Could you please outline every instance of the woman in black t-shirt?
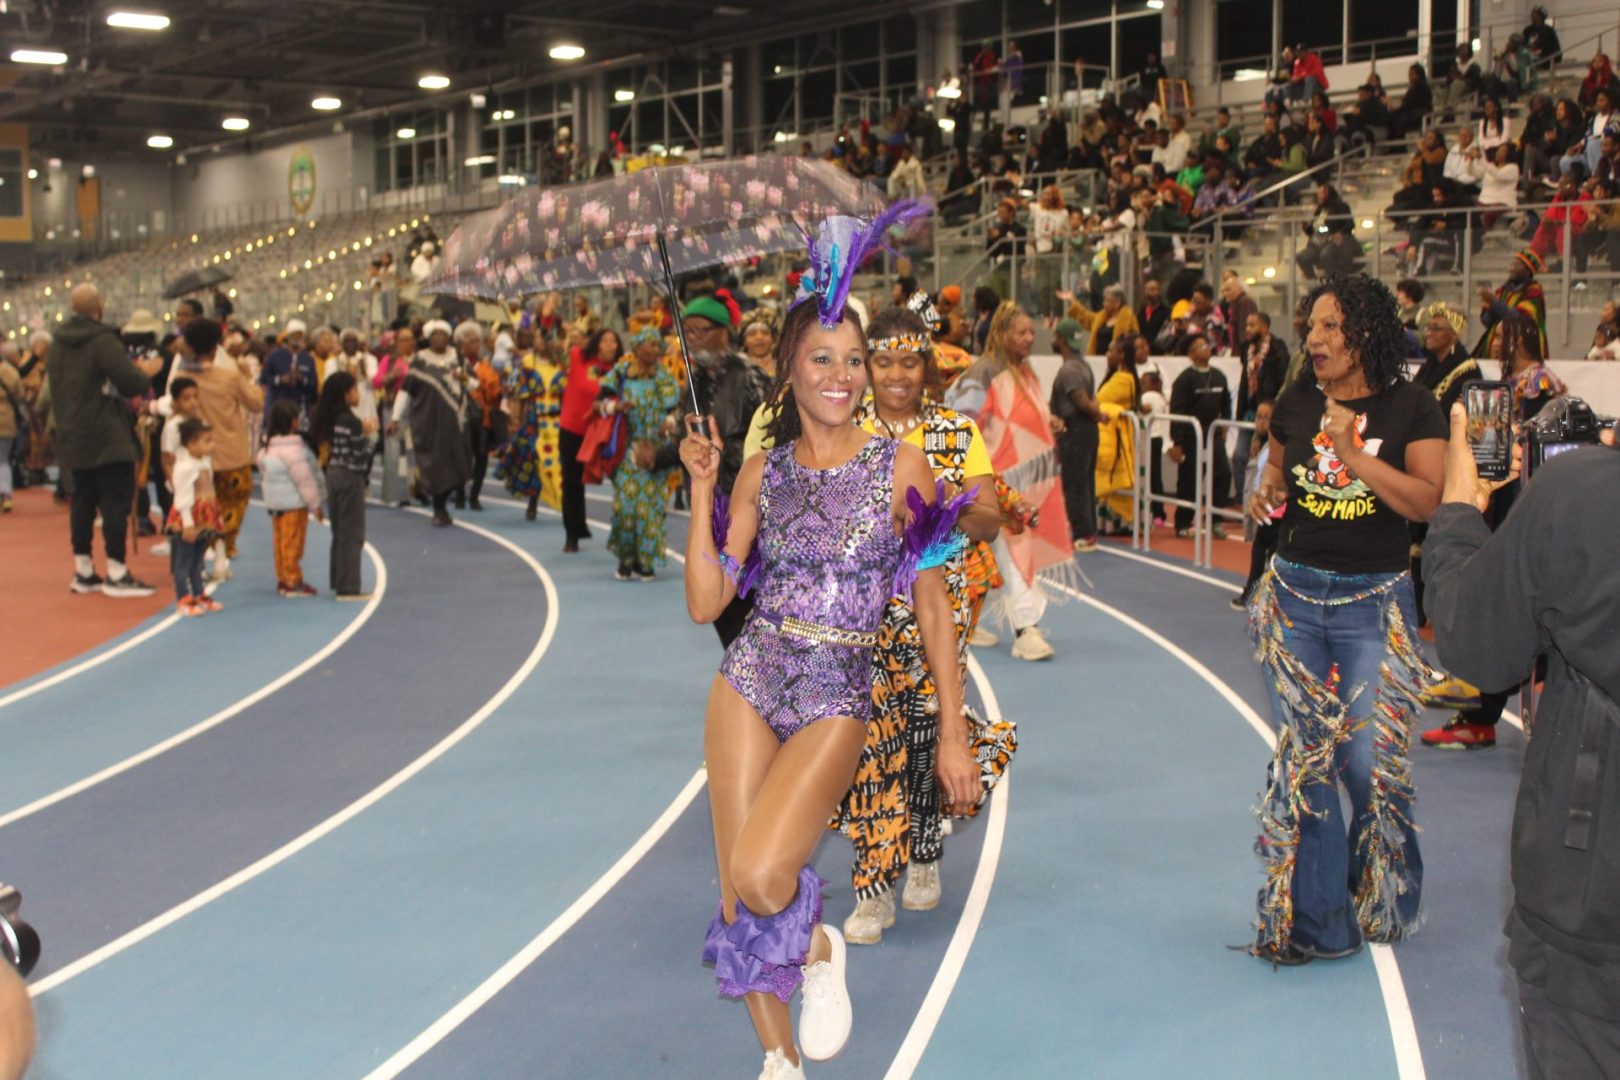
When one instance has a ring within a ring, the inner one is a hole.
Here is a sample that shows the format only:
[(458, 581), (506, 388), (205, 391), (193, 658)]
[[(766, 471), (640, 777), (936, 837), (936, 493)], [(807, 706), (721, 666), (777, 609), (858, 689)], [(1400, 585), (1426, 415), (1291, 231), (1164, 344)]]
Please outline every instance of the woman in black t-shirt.
[[(1416, 927), (1422, 866), (1412, 816), (1412, 782), (1407, 757), (1418, 692), (1429, 674), (1414, 637), (1417, 626), (1409, 568), (1409, 521), (1426, 521), (1440, 500), (1447, 428), (1430, 392), (1404, 379), (1405, 336), (1394, 299), (1383, 285), (1361, 274), (1319, 285), (1307, 300), (1306, 369), (1277, 399), (1271, 425), (1268, 465), (1248, 508), (1262, 524), (1283, 506), (1277, 554), (1250, 601), (1251, 624), (1279, 732), (1277, 750), (1260, 812), (1262, 833), (1257, 847), (1268, 870), (1259, 898), (1260, 929), (1253, 954), (1289, 966), (1355, 954), (1364, 940), (1391, 942), (1409, 935)], [(1338, 793), (1342, 778), (1353, 812), (1347, 831)]]

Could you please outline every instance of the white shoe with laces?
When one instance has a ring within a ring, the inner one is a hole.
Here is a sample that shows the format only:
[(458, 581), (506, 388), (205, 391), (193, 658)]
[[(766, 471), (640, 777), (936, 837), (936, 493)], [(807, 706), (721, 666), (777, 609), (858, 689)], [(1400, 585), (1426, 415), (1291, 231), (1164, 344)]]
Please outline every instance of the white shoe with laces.
[(1038, 626), (1031, 626), (1018, 632), (1012, 648), (1012, 656), (1017, 659), (1028, 661), (1043, 661), (1052, 658), (1056, 653)]
[(941, 898), (941, 883), (938, 863), (912, 863), (908, 870), (901, 903), (905, 909), (911, 911), (929, 911), (937, 907)]
[(802, 1065), (789, 1062), (783, 1051), (776, 1049), (765, 1054), (763, 1069), (758, 1080), (802, 1080), (805, 1076)]
[(811, 1060), (824, 1061), (834, 1057), (845, 1047), (852, 1029), (853, 1017), (846, 981), (846, 947), (842, 935), (833, 927), (822, 924), (821, 929), (827, 936), (830, 947), (830, 959), (805, 966), (799, 1027), (799, 1039), (802, 1056)]
[(843, 936), (849, 944), (869, 945), (880, 944), (884, 930), (895, 925), (895, 903), (892, 890), (887, 890), (878, 896), (858, 901), (855, 909), (843, 924)]
[(983, 648), (991, 648), (999, 644), (999, 637), (981, 625), (974, 628), (969, 638), (969, 646)]

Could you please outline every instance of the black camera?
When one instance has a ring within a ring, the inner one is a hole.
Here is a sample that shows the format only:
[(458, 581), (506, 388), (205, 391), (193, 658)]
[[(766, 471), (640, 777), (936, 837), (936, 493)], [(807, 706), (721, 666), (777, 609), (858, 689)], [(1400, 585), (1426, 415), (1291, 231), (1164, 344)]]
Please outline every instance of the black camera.
[(1571, 396), (1564, 396), (1550, 403), (1534, 418), (1523, 425), (1521, 432), (1524, 444), (1522, 471), (1527, 480), (1549, 459), (1567, 451), (1599, 444), (1601, 432), (1606, 428), (1613, 429), (1616, 420), (1598, 416), (1582, 398)]
[(21, 894), (14, 886), (0, 884), (0, 954), (24, 976), (28, 975), (38, 960), (41, 948), (40, 938), (35, 929), (20, 917)]

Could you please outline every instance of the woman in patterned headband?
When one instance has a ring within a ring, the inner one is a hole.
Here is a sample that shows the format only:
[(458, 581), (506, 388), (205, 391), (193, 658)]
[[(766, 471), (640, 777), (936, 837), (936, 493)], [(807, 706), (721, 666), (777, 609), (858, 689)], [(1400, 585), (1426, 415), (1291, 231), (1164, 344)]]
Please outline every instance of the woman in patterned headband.
[[(937, 771), (965, 769), (972, 729), (983, 727), (965, 708), (961, 722), (940, 716), (937, 683), (923, 652), (917, 617), (907, 599), (896, 595), (887, 603), (874, 657), (872, 715), (854, 785), (844, 801), (837, 824), (855, 846), (853, 881), (857, 905), (842, 927), (847, 942), (876, 945), (895, 920), (894, 885), (909, 864), (902, 904), (907, 910), (931, 911), (940, 901), (939, 860), (944, 842)], [(912, 444), (923, 451), (947, 495), (974, 489), (974, 500), (962, 510), (956, 526), (969, 541), (993, 542), (1000, 526), (992, 466), (980, 431), (972, 420), (927, 400), (936, 377), (931, 329), (923, 316), (907, 308), (889, 307), (875, 316), (867, 340), (871, 392), (855, 421), (871, 434)], [(956, 664), (943, 676), (960, 686), (972, 614), (969, 590), (960, 550), (942, 566), (956, 634)], [(1004, 743), (1012, 742), (1012, 725), (1001, 725)]]

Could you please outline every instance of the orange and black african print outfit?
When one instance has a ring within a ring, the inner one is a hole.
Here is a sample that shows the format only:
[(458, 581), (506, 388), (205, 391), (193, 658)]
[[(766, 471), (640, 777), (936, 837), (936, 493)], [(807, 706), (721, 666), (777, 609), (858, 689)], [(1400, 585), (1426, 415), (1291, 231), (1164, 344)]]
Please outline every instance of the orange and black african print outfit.
[[(914, 612), (903, 598), (889, 600), (873, 655), (873, 710), (855, 780), (833, 823), (855, 846), (853, 885), (859, 899), (877, 896), (891, 888), (909, 862), (935, 862), (942, 855), (943, 827), (934, 769), (939, 703), (934, 679), (925, 662), (920, 631)], [(971, 420), (947, 409), (930, 407), (921, 442), (937, 477), (960, 487), (964, 479), (964, 465), (976, 434)], [(962, 555), (958, 554), (942, 567), (958, 641), (959, 660), (964, 664), (974, 608)]]

